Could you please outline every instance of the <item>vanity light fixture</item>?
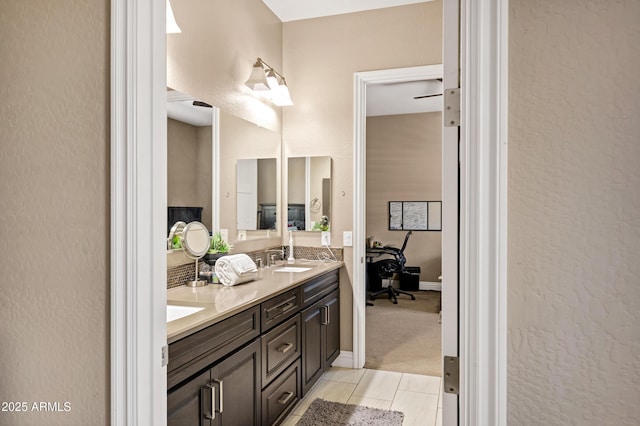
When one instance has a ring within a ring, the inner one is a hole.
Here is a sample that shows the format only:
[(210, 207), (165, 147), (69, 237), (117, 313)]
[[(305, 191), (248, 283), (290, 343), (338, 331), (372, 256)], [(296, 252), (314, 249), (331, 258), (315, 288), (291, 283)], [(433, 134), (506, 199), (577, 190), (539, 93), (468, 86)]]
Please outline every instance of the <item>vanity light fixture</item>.
[(284, 77), (273, 68), (264, 62), (261, 58), (257, 58), (250, 76), (245, 84), (251, 89), (256, 92), (261, 96), (266, 98), (277, 106), (289, 106), (293, 105), (289, 91)]
[(173, 13), (171, 5), (169, 0), (166, 0), (166, 33), (181, 33), (181, 30), (176, 21)]

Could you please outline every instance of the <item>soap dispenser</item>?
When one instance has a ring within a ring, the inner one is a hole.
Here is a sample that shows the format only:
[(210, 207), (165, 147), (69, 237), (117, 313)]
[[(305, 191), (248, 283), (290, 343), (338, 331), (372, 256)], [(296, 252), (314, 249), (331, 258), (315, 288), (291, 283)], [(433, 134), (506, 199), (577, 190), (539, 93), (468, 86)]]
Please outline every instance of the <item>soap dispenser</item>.
[(293, 239), (293, 235), (292, 231), (289, 231), (289, 252), (288, 263), (290, 263), (291, 264), (295, 262), (295, 259), (293, 254), (294, 250)]

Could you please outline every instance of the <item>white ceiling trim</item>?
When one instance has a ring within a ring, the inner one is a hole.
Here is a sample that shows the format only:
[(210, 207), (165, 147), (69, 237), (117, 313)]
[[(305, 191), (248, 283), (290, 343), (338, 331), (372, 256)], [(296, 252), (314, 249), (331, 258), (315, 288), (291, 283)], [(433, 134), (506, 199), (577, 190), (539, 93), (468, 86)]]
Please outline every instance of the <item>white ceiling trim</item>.
[(330, 0), (262, 0), (267, 6), (282, 22), (286, 22), (327, 16), (357, 12), (368, 10), (385, 8), (426, 2), (434, 0)]

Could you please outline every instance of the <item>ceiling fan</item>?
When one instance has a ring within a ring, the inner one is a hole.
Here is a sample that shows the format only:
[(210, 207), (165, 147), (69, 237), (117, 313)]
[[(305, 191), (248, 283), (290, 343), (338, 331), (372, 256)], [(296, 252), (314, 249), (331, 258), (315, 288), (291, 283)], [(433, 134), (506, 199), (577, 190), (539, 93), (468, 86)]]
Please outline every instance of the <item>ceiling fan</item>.
[(417, 96), (414, 96), (413, 99), (420, 99), (434, 97), (438, 96), (442, 96), (442, 93), (436, 93), (438, 94), (433, 94)]

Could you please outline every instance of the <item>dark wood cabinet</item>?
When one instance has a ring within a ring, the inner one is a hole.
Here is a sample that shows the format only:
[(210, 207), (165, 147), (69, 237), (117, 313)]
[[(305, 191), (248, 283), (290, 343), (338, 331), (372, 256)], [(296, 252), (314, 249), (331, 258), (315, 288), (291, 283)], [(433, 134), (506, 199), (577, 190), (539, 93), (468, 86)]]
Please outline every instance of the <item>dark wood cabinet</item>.
[(339, 313), (339, 270), (334, 270), (309, 281), (303, 284), (301, 288), (303, 309), (302, 314), (302, 393), (303, 397), (329, 367), (339, 354), (340, 336)]
[(170, 344), (168, 373), (167, 418), (169, 426), (243, 426), (280, 424), (304, 395), (338, 356), (340, 343), (338, 271), (332, 270), (222, 321)]
[(260, 340), (256, 340), (219, 363), (173, 390), (167, 396), (168, 416), (168, 425), (183, 426), (193, 425), (212, 426), (228, 426), (244, 425), (248, 426), (260, 424), (261, 412), (260, 367)]

